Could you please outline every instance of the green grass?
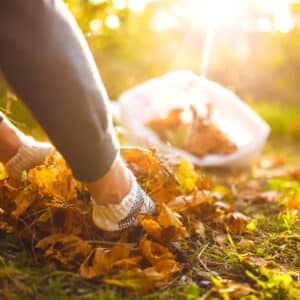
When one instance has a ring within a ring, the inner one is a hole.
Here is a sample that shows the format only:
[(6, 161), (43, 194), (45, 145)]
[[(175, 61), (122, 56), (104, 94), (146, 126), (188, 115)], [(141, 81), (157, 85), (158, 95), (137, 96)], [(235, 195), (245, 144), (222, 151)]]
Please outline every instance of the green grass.
[(269, 158), (274, 159), (280, 157), (284, 158), (290, 166), (300, 167), (300, 104), (297, 106), (274, 104), (270, 102), (253, 102), (249, 105), (271, 126), (271, 133), (269, 139), (269, 143), (266, 144), (264, 152)]
[(288, 105), (283, 105), (275, 104), (271, 102), (256, 102), (249, 105), (271, 126), (272, 131), (270, 136), (275, 137), (282, 136), (289, 137), (300, 140), (300, 104), (299, 107)]

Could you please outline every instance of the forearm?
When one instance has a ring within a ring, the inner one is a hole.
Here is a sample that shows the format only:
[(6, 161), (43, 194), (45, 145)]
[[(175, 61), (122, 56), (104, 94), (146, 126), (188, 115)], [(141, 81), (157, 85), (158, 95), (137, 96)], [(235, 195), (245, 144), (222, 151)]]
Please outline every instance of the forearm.
[(106, 174), (115, 159), (118, 152), (118, 145), (112, 127), (111, 117), (108, 111), (108, 103), (106, 94), (89, 49), (78, 27), (60, 1), (25, 0), (2, 0), (0, 4), (0, 67), (3, 71), (8, 81), (27, 105), (44, 128), (52, 141), (69, 163), (78, 179), (88, 182), (96, 180)]

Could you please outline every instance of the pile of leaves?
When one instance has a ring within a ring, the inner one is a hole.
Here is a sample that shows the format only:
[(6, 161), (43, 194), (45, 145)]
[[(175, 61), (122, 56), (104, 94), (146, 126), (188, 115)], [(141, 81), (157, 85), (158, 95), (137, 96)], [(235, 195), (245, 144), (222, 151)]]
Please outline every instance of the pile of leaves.
[[(298, 261), (300, 236), (300, 220), (298, 216), (300, 204), (300, 193), (299, 172), (289, 172), (279, 168), (280, 174), (275, 170), (265, 166), (256, 168), (251, 180), (244, 174), (220, 176), (224, 182), (214, 185), (210, 177), (200, 170), (196, 170), (189, 162), (164, 155), (158, 152), (138, 149), (123, 149), (122, 154), (128, 166), (134, 173), (142, 186), (157, 204), (157, 216), (139, 215), (139, 228), (131, 228), (118, 233), (106, 233), (95, 227), (91, 220), (91, 200), (85, 186), (74, 179), (70, 170), (61, 156), (57, 153), (52, 153), (43, 164), (29, 171), (20, 185), (9, 178), (0, 181), (0, 204), (1, 208), (0, 223), (1, 230), (7, 232), (15, 232), (27, 251), (40, 260), (50, 261), (56, 263), (56, 268), (80, 274), (81, 278), (92, 282), (121, 287), (123, 291), (147, 294), (156, 290), (162, 291), (174, 287), (182, 290), (177, 290), (176, 299), (182, 292), (185, 300), (186, 293), (196, 294), (194, 300), (201, 295), (207, 298), (226, 299), (299, 299), (300, 266)], [(270, 216), (261, 218), (259, 212)], [(160, 299), (169, 299), (169, 295), (164, 298), (163, 292)], [(159, 299), (156, 293), (153, 299)]]
[(155, 132), (164, 143), (168, 143), (175, 147), (179, 148), (199, 157), (202, 157), (208, 154), (215, 154), (226, 155), (234, 153), (237, 149), (237, 146), (227, 138), (213, 122), (211, 117), (212, 113), (212, 109), (211, 105), (207, 105), (207, 113), (202, 117), (195, 106), (191, 105), (188, 109), (180, 108), (175, 108), (171, 110), (165, 118), (161, 118), (153, 119), (146, 124), (150, 128)]
[(100, 278), (106, 282), (143, 291), (168, 284), (183, 268), (172, 243), (185, 239), (193, 235), (205, 235), (203, 222), (212, 223), (217, 227), (236, 232), (244, 229), (248, 220), (245, 216), (232, 211), (228, 205), (214, 200), (211, 181), (202, 174), (197, 174), (188, 162), (168, 158), (157, 153), (138, 149), (127, 149), (122, 152), (124, 158), (142, 186), (155, 202), (159, 212), (156, 216), (144, 215), (138, 216), (141, 227), (116, 234), (110, 234), (102, 232), (94, 226), (91, 220), (91, 206), (90, 197), (84, 185), (76, 181), (63, 159), (57, 152), (48, 157), (44, 164), (30, 170), (21, 185), (14, 182), (9, 178), (0, 181), (1, 228), (10, 231), (15, 230), (19, 238), (34, 252), (39, 251), (46, 257), (58, 262), (59, 266), (72, 270), (79, 270), (82, 277), (89, 279)]

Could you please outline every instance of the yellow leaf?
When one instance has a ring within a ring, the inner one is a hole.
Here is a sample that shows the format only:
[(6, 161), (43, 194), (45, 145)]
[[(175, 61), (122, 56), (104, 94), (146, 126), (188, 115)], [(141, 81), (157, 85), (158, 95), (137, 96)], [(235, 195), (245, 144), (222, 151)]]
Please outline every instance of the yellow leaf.
[(33, 189), (29, 187), (28, 187), (19, 192), (18, 194), (14, 200), (15, 204), (15, 210), (11, 212), (11, 216), (15, 219), (17, 219), (24, 213), (25, 213), (28, 208), (36, 201), (37, 197), (37, 192)]
[(155, 265), (155, 269), (159, 272), (165, 274), (172, 275), (180, 270), (180, 267), (179, 267), (177, 262), (173, 259), (164, 259), (166, 260), (161, 260)]
[(181, 216), (177, 213), (171, 210), (167, 205), (163, 203), (161, 207), (160, 213), (157, 219), (158, 222), (165, 232), (166, 233), (167, 232), (171, 233), (172, 231), (172, 235), (168, 235), (162, 234), (161, 238), (162, 240), (167, 242), (172, 241), (179, 240), (186, 236), (187, 234), (186, 230), (181, 221), (180, 220)]
[(222, 198), (227, 195), (231, 193), (229, 189), (224, 186), (220, 185), (216, 185), (218, 186), (214, 186), (212, 190), (214, 193), (218, 194), (220, 198)]
[(61, 156), (57, 152), (48, 158), (44, 165), (40, 165), (32, 169), (28, 173), (28, 180), (31, 185), (36, 188), (41, 197), (52, 197), (63, 203), (61, 204), (65, 203), (68, 199), (72, 199), (76, 197), (76, 188), (79, 183), (75, 180), (70, 169), (67, 167), (65, 162)]
[(198, 176), (194, 169), (194, 167), (192, 163), (186, 160), (181, 160), (178, 167), (176, 171), (176, 177), (179, 183), (179, 188), (182, 194), (187, 194), (193, 190), (196, 186), (196, 184), (198, 180)]
[(112, 273), (118, 273), (131, 268), (137, 266), (140, 261), (140, 258), (129, 258), (131, 250), (130, 246), (124, 245), (115, 245), (111, 250), (107, 250), (103, 248), (96, 248), (82, 264), (80, 267), (80, 273), (82, 277), (89, 279), (102, 275), (106, 275)]
[(167, 205), (163, 203), (161, 207), (161, 209), (158, 218), (157, 218), (160, 225), (164, 227), (174, 226), (175, 227), (181, 227), (183, 226), (180, 220), (180, 218), (181, 218), (179, 214), (171, 210)]
[(161, 240), (161, 235), (162, 229), (158, 222), (155, 220), (153, 216), (143, 215), (139, 215), (138, 218), (138, 220), (144, 230), (155, 239), (157, 240)]

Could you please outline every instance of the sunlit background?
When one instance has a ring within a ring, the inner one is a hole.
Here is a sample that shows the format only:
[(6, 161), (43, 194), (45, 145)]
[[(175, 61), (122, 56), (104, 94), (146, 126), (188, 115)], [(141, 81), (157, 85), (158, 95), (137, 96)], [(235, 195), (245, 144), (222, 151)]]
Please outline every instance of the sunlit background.
[[(299, 1), (278, 0), (111, 0), (67, 0), (65, 1), (76, 17), (84, 31), (92, 47), (98, 64), (111, 97), (116, 98), (125, 89), (148, 78), (176, 69), (190, 69), (217, 81), (235, 90), (245, 98), (297, 104), (300, 93), (297, 82), (297, 63), (300, 52), (299, 43), (300, 8)], [(117, 77), (120, 84), (114, 84)]]
[[(284, 0), (64, 0), (66, 4), (77, 20), (84, 33), (93, 53), (109, 95), (111, 99), (117, 99), (123, 91), (143, 81), (171, 70), (188, 69), (212, 79), (233, 90), (246, 101), (257, 106), (267, 107), (264, 112), (269, 111), (270, 103), (281, 113), (281, 107), (292, 112), (300, 107), (300, 1)], [(7, 85), (0, 78), (0, 104), (7, 111), (11, 111), (14, 118), (34, 127), (32, 119), (7, 91)], [(296, 121), (289, 127), (300, 128), (300, 121)], [(298, 116), (289, 114), (287, 119), (298, 119)]]
[[(277, 31), (286, 33), (294, 28), (296, 19), (291, 9), (291, 5), (298, 1), (288, 0), (218, 0), (182, 0), (166, 1), (144, 0), (112, 0), (113, 6), (117, 11), (127, 9), (134, 13), (143, 13), (147, 5), (155, 3), (159, 5), (159, 3), (168, 3), (167, 8), (160, 7), (156, 9), (152, 19), (151, 26), (154, 30), (161, 31), (178, 30), (182, 23), (191, 23), (201, 29), (205, 29), (212, 23), (220, 25), (224, 30), (239, 25), (241, 31), (259, 31), (266, 32)], [(116, 30), (121, 24), (117, 13), (113, 14), (106, 16), (104, 20), (97, 18), (90, 20), (90, 28), (92, 32), (100, 31), (103, 25)], [(105, 0), (90, 0), (90, 5), (99, 6), (109, 2)]]

